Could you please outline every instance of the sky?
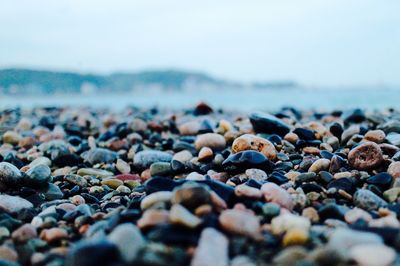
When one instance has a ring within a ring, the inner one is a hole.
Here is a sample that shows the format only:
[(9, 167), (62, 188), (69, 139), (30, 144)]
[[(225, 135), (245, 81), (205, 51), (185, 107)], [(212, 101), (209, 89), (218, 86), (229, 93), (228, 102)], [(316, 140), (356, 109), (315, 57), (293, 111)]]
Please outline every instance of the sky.
[(278, 0), (203, 0), (199, 1), (179, 0), (116, 0), (111, 1), (97, 0), (12, 0), (0, 0), (0, 68), (13, 67), (24, 67), (53, 70), (76, 71), (84, 73), (109, 73), (119, 71), (129, 72), (152, 69), (178, 69), (200, 71), (219, 77), (240, 81), (294, 80), (302, 84), (331, 86), (340, 85), (400, 85), (400, 0), (377, 1), (373, 0)]

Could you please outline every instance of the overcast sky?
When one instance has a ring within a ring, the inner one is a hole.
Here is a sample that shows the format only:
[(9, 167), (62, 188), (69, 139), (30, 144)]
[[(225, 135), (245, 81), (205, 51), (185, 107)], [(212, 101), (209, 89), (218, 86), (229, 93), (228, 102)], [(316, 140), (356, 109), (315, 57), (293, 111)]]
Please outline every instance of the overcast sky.
[(203, 71), (219, 77), (248, 81), (256, 80), (294, 79), (299, 82), (312, 85), (325, 85), (400, 84), (400, 0), (377, 1), (373, 0), (338, 0), (332, 1), (314, 0), (258, 0), (203, 0), (199, 1), (179, 0), (115, 0), (111, 1), (95, 0), (0, 0), (0, 67), (30, 67), (49, 69), (108, 73), (116, 71), (132, 71), (155, 68), (174, 68)]

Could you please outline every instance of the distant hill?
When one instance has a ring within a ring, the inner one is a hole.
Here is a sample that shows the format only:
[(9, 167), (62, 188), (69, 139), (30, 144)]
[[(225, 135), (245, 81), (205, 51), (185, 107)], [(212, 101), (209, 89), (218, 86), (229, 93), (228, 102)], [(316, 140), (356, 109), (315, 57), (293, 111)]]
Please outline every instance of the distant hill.
[(26, 69), (4, 69), (0, 71), (0, 94), (42, 94), (65, 93), (83, 93), (106, 92), (124, 92), (146, 90), (204, 90), (230, 88), (241, 88), (245, 87), (260, 88), (277, 88), (296, 87), (295, 83), (290, 81), (259, 83), (249, 83), (249, 84), (218, 79), (202, 73), (173, 70), (163, 70), (145, 71), (134, 73), (116, 73), (109, 75), (100, 75), (73, 73), (65, 72), (45, 71)]

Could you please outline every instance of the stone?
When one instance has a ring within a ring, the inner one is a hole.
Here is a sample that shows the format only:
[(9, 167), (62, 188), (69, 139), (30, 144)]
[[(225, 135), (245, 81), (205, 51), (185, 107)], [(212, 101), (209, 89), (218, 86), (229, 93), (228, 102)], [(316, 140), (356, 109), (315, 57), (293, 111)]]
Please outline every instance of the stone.
[(400, 147), (400, 134), (398, 133), (397, 133), (391, 132), (393, 133), (389, 133), (386, 137), (386, 139), (389, 143), (398, 147)]
[(47, 186), (39, 190), (43, 193), (46, 200), (51, 200), (62, 199), (64, 195), (60, 188), (56, 185), (52, 183), (48, 183)]
[(51, 170), (48, 165), (43, 164), (39, 164), (29, 169), (26, 173), (26, 178), (25, 182), (30, 185), (36, 186), (40, 186), (49, 182), (51, 182), (52, 179), (51, 174)]
[(139, 251), (145, 244), (145, 240), (142, 235), (140, 231), (136, 226), (131, 223), (123, 223), (114, 228), (112, 232), (106, 238), (117, 247), (121, 255), (121, 256), (125, 263), (132, 263), (136, 258)]
[(272, 203), (264, 203), (262, 207), (262, 212), (264, 216), (268, 218), (272, 218), (279, 215), (281, 210), (280, 206), (278, 204)]
[(202, 205), (211, 203), (211, 195), (208, 189), (204, 186), (194, 183), (186, 183), (181, 186), (174, 189), (172, 198), (171, 202), (175, 204), (180, 204), (190, 210), (193, 210)]
[(18, 185), (23, 179), (22, 175), (18, 168), (13, 165), (13, 164), (6, 162), (0, 162), (0, 189), (4, 188), (2, 187), (14, 186)]
[(256, 188), (252, 187), (249, 186), (244, 184), (241, 184), (235, 187), (235, 194), (237, 197), (241, 197), (257, 199), (262, 197), (262, 194), (260, 190)]
[(394, 178), (399, 178), (400, 176), (400, 161), (395, 161), (397, 162), (392, 162), (389, 166), (387, 170), (388, 173)]
[(90, 175), (88, 176), (93, 176), (97, 177), (101, 179), (115, 175), (111, 172), (106, 170), (91, 168), (82, 168), (78, 170), (77, 174), (81, 176)]
[(30, 169), (36, 166), (41, 164), (49, 166), (53, 165), (52, 164), (51, 160), (49, 158), (42, 156), (39, 157), (35, 159), (28, 165)]
[(229, 266), (228, 247), (228, 239), (222, 234), (216, 230), (212, 228), (206, 228), (202, 231), (198, 245), (194, 254), (190, 266), (207, 266), (211, 265), (216, 266)]
[(295, 265), (306, 258), (308, 254), (308, 250), (303, 247), (299, 246), (292, 246), (294, 247), (289, 247), (279, 252), (273, 259), (273, 265), (280, 265), (284, 266), (289, 265)]
[(353, 201), (356, 206), (365, 210), (371, 211), (372, 210), (377, 210), (378, 208), (387, 206), (387, 202), (369, 190), (365, 189), (361, 189), (357, 190), (353, 197)]
[(349, 255), (351, 259), (359, 265), (366, 266), (387, 266), (394, 265), (397, 257), (397, 254), (395, 250), (391, 248), (381, 244), (361, 244), (351, 248), (349, 251)]
[(146, 196), (141, 202), (140, 206), (142, 210), (144, 210), (150, 208), (154, 205), (158, 203), (166, 202), (170, 202), (173, 196), (173, 193), (169, 191), (158, 191), (160, 192), (155, 192)]
[(72, 174), (68, 175), (66, 175), (64, 176), (64, 180), (69, 182), (69, 183), (77, 185), (83, 188), (87, 187), (88, 186), (88, 182), (87, 181), (83, 176)]
[(68, 233), (65, 229), (59, 228), (51, 228), (49, 229), (44, 229), (40, 234), (40, 238), (45, 241), (51, 243), (59, 241), (64, 239), (68, 239), (69, 237)]
[(137, 225), (140, 229), (144, 229), (162, 224), (164, 224), (168, 223), (169, 219), (169, 212), (165, 210), (151, 209), (147, 209), (143, 214), (141, 218), (137, 221)]
[(370, 222), (372, 220), (372, 216), (366, 211), (362, 209), (356, 207), (346, 212), (344, 217), (345, 221), (349, 224), (352, 224), (356, 222), (361, 219), (362, 220), (366, 222)]
[(216, 151), (224, 149), (226, 147), (226, 143), (225, 138), (221, 135), (214, 133), (207, 133), (199, 135), (198, 135), (195, 141), (195, 146), (197, 150), (199, 150), (204, 147), (207, 147), (211, 149)]
[(400, 195), (400, 187), (394, 187), (385, 191), (384, 190), (383, 197), (389, 202), (395, 202)]
[(213, 157), (213, 150), (211, 148), (207, 147), (202, 147), (199, 152), (198, 156), (198, 160), (201, 162), (207, 161), (212, 159)]
[(152, 164), (156, 162), (170, 162), (172, 159), (172, 155), (168, 153), (160, 151), (150, 150), (146, 151), (141, 151), (135, 154), (134, 159), (134, 166), (140, 169), (144, 169), (148, 168)]
[(188, 180), (198, 181), (202, 180), (206, 180), (205, 176), (200, 174), (196, 172), (191, 172), (191, 173), (187, 175), (185, 179)]
[(290, 230), (297, 229), (305, 231), (307, 231), (310, 229), (311, 225), (310, 221), (307, 218), (289, 213), (283, 213), (278, 216), (274, 217), (271, 221), (271, 230), (273, 234), (278, 235), (289, 231)]
[(376, 234), (372, 233), (353, 230), (341, 228), (335, 230), (330, 234), (329, 239), (328, 246), (329, 246), (335, 249), (342, 250), (347, 250), (352, 247), (362, 244), (383, 244), (382, 238)]
[(17, 262), (18, 260), (18, 254), (15, 250), (10, 247), (6, 245), (1, 245), (0, 248), (0, 256), (1, 260), (0, 261), (2, 265), (7, 266), (17, 266), (21, 264), (15, 264), (11, 262)]
[(245, 236), (250, 237), (256, 239), (260, 238), (260, 222), (258, 218), (250, 213), (242, 210), (232, 209), (224, 210), (220, 215), (218, 219), (222, 229), (228, 232)]
[(186, 122), (180, 125), (178, 128), (181, 135), (195, 135), (199, 132), (201, 124), (200, 125), (199, 121), (188, 121), (190, 122)]
[(21, 137), (17, 132), (13, 131), (7, 131), (3, 134), (2, 139), (3, 143), (5, 143), (13, 145), (17, 145), (19, 142), (21, 138)]
[(83, 156), (85, 160), (86, 161), (92, 165), (99, 163), (110, 163), (114, 162), (117, 158), (117, 153), (107, 149), (103, 148), (95, 148), (86, 152)]
[(29, 224), (24, 224), (12, 233), (11, 237), (15, 243), (24, 243), (31, 239), (35, 238), (37, 237), (37, 233), (36, 229), (33, 225)]
[(236, 153), (247, 150), (254, 150), (260, 152), (266, 156), (266, 157), (272, 161), (275, 161), (277, 156), (277, 152), (274, 145), (269, 141), (266, 139), (250, 134), (245, 134), (235, 139), (232, 145), (232, 153)]
[(190, 151), (186, 150), (182, 150), (182, 151), (175, 153), (172, 159), (180, 162), (186, 162), (190, 161), (193, 157), (192, 153)]
[(359, 170), (369, 170), (374, 169), (381, 165), (383, 158), (382, 152), (380, 148), (376, 143), (372, 142), (365, 142), (356, 147), (349, 152), (348, 157), (349, 164), (353, 167)]
[(285, 234), (282, 241), (283, 246), (300, 245), (305, 245), (309, 238), (309, 234), (308, 230), (301, 229), (297, 228), (293, 228), (293, 229), (288, 230)]
[(255, 151), (249, 150), (245, 151), (239, 152), (228, 157), (222, 164), (223, 168), (227, 171), (234, 172), (242, 172), (247, 169), (251, 168), (255, 168), (263, 170), (269, 172), (272, 170), (273, 166), (272, 162), (264, 155), (262, 153)]
[(113, 189), (117, 189), (120, 186), (124, 184), (123, 181), (120, 180), (115, 178), (110, 178), (112, 179), (103, 179), (101, 182), (102, 185), (105, 185)]
[(392, 176), (388, 173), (386, 172), (382, 172), (372, 176), (368, 177), (366, 181), (369, 184), (377, 185), (378, 186), (384, 189), (385, 189), (389, 188), (393, 180)]
[(123, 160), (118, 158), (116, 163), (116, 167), (118, 171), (122, 174), (129, 174), (131, 170), (130, 165), (126, 162)]
[(66, 257), (65, 266), (99, 265), (103, 265), (107, 266), (114, 265), (120, 265), (121, 261), (120, 253), (116, 245), (108, 241), (102, 240), (95, 241), (81, 240), (75, 245), (70, 248)]
[(364, 136), (364, 139), (374, 142), (378, 144), (383, 143), (385, 139), (386, 135), (384, 131), (377, 129), (379, 130), (371, 130), (367, 132)]
[(290, 130), (289, 126), (280, 119), (272, 115), (266, 113), (258, 112), (254, 112), (249, 114), (249, 118), (252, 125), (255, 131), (255, 132), (259, 133), (276, 134), (282, 137), (286, 135)]
[(23, 210), (24, 209), (28, 209), (33, 208), (33, 204), (25, 199), (22, 198), (18, 196), (13, 196), (2, 194), (4, 195), (0, 195), (0, 210), (2, 210), (8, 213), (17, 213)]
[(184, 226), (190, 228), (195, 228), (199, 226), (201, 223), (203, 221), (194, 215), (181, 205), (177, 204), (175, 204), (170, 208), (169, 219), (170, 223)]
[(290, 210), (293, 208), (293, 203), (291, 195), (284, 189), (273, 183), (267, 183), (261, 186), (261, 193), (262, 193), (266, 201), (269, 202), (275, 203), (279, 205), (284, 208), (286, 208)]
[(250, 168), (245, 171), (245, 176), (246, 174), (247, 178), (262, 182), (263, 181), (265, 181), (268, 177), (268, 175), (263, 170), (254, 168)]
[(330, 164), (330, 160), (326, 159), (318, 159), (312, 164), (308, 170), (308, 172), (320, 173), (318, 172), (323, 171), (330, 169), (329, 168)]
[(167, 176), (171, 174), (172, 172), (171, 164), (168, 162), (156, 162), (150, 165), (150, 172), (151, 176)]

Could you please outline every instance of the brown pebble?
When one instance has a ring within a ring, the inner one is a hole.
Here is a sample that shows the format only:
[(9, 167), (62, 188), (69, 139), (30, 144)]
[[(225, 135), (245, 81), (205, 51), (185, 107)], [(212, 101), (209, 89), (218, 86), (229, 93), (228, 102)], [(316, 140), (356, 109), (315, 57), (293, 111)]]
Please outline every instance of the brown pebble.
[(376, 143), (372, 142), (365, 142), (354, 148), (349, 152), (348, 157), (349, 164), (353, 167), (359, 170), (370, 170), (375, 168), (379, 166), (383, 161), (383, 157), (382, 152), (380, 148)]
[(235, 195), (238, 197), (244, 197), (257, 199), (262, 197), (262, 194), (260, 190), (256, 188), (252, 187), (249, 186), (244, 184), (241, 184), (235, 187)]
[(263, 194), (266, 201), (275, 203), (281, 206), (290, 210), (293, 208), (293, 202), (290, 194), (284, 189), (275, 184), (270, 182), (263, 185), (262, 184), (261, 190), (262, 194)]
[(48, 243), (56, 242), (63, 239), (68, 239), (68, 233), (65, 229), (59, 228), (50, 228), (52, 229), (47, 229), (43, 230), (40, 234), (40, 238), (45, 241), (50, 242)]
[(255, 238), (260, 238), (260, 222), (258, 218), (254, 215), (252, 215), (248, 212), (239, 210), (230, 209), (222, 212), (219, 218), (219, 222), (222, 228), (227, 231), (231, 233), (238, 234)]
[(393, 178), (399, 178), (400, 176), (400, 161), (395, 161), (397, 162), (392, 162), (389, 166), (387, 172), (391, 175), (392, 175)]
[(37, 237), (37, 233), (36, 229), (33, 225), (29, 224), (24, 224), (13, 232), (11, 236), (14, 242), (17, 243), (24, 243), (29, 240)]
[(364, 135), (364, 139), (374, 142), (379, 144), (383, 142), (386, 136), (384, 131), (380, 130), (370, 130)]
[(232, 152), (235, 153), (242, 151), (249, 150), (253, 150), (258, 151), (262, 153), (268, 158), (273, 161), (276, 160), (277, 152), (274, 146), (271, 142), (266, 139), (253, 135), (249, 134), (245, 134), (235, 139), (232, 145)]
[(212, 159), (213, 157), (213, 153), (212, 149), (211, 149), (208, 147), (203, 147), (199, 152), (198, 156), (198, 160), (202, 162), (202, 161), (206, 161)]
[(169, 212), (165, 210), (149, 209), (144, 212), (142, 216), (137, 222), (137, 226), (141, 229), (152, 227), (157, 225), (162, 224), (168, 223), (169, 217)]

